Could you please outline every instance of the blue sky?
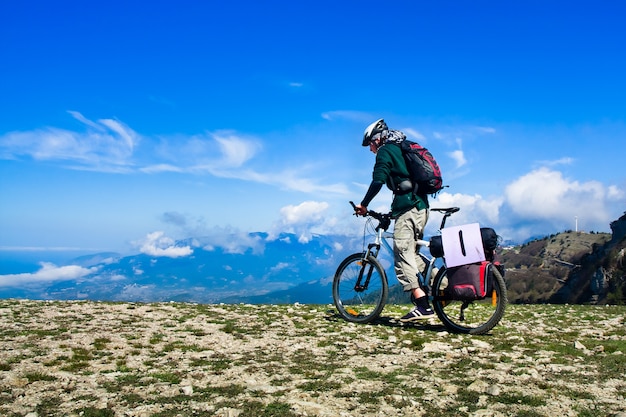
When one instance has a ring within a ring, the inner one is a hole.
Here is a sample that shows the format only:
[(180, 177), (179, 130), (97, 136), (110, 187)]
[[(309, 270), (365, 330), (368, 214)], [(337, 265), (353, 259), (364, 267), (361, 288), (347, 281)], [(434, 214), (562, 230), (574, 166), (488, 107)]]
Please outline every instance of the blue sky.
[[(212, 236), (217, 244), (228, 243), (248, 232), (295, 232), (304, 240), (313, 233), (361, 233), (362, 220), (353, 218), (348, 200), (360, 201), (370, 181), (374, 156), (360, 145), (363, 129), (379, 117), (430, 149), (440, 163), (447, 187), (430, 205), (462, 207), (451, 225), (475, 222), (492, 226), (505, 238), (519, 240), (575, 228), (575, 217), (581, 230), (609, 231), (609, 223), (626, 211), (626, 26), (626, 1), (520, 2), (476, 1), (298, 1), (150, 1), (0, 1), (0, 248), (5, 250), (69, 248), (127, 253), (175, 250), (173, 240), (193, 236)], [(386, 210), (392, 195), (384, 190), (369, 207)], [(429, 233), (440, 220), (432, 214)]]

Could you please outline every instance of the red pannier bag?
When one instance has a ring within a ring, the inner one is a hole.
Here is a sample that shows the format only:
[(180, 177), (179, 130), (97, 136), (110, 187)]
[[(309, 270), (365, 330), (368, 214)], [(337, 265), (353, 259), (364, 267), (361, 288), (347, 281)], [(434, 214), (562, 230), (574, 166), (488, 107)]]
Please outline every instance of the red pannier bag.
[(492, 285), (493, 277), (490, 269), (495, 265), (501, 274), (503, 271), (498, 262), (492, 263), (487, 261), (448, 268), (447, 273), (448, 282), (447, 291), (453, 299), (462, 300), (475, 300), (485, 298), (492, 290)]

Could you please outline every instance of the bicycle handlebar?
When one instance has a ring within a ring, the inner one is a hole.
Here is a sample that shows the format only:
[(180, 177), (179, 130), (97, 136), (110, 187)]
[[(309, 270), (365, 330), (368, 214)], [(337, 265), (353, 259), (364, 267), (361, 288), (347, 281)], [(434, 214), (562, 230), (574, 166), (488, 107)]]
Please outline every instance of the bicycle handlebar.
[[(390, 227), (391, 221), (391, 213), (380, 213), (372, 210), (368, 210), (366, 214), (362, 216), (365, 217), (369, 216), (379, 221), (379, 225), (376, 228), (376, 230), (381, 229), (386, 230)], [(356, 216), (360, 215), (356, 212), (356, 206), (351, 200), (350, 203), (355, 211)]]
[[(368, 210), (364, 217), (370, 216), (379, 221), (377, 229), (381, 228), (386, 231), (389, 227), (391, 222), (391, 212), (387, 213), (380, 213), (372, 210)], [(444, 214), (440, 227), (440, 229), (443, 229), (447, 218), (454, 213), (460, 211), (460, 207), (451, 207), (447, 208), (432, 208), (429, 210), (440, 212)], [(356, 212), (356, 205), (351, 200), (350, 203), (355, 211), (356, 216), (360, 215)]]

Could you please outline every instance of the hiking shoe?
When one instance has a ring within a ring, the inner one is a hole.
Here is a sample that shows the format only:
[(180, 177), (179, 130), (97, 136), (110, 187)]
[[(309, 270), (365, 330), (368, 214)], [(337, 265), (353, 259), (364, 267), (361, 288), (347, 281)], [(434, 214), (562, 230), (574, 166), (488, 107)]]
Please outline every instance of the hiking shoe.
[(399, 319), (402, 322), (409, 322), (421, 320), (430, 318), (434, 316), (434, 311), (430, 308), (425, 308), (420, 306), (416, 306), (408, 313)]

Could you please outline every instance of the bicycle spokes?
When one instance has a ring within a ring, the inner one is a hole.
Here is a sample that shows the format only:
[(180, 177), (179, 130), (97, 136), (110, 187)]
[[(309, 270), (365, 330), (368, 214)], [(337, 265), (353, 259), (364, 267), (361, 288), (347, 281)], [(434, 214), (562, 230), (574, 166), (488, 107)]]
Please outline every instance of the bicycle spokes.
[(491, 330), (503, 317), (507, 302), (506, 286), (500, 272), (493, 267), (492, 288), (486, 297), (472, 300), (455, 298), (448, 288), (447, 270), (440, 271), (433, 284), (433, 307), (439, 318), (448, 329), (460, 333), (483, 334)]

